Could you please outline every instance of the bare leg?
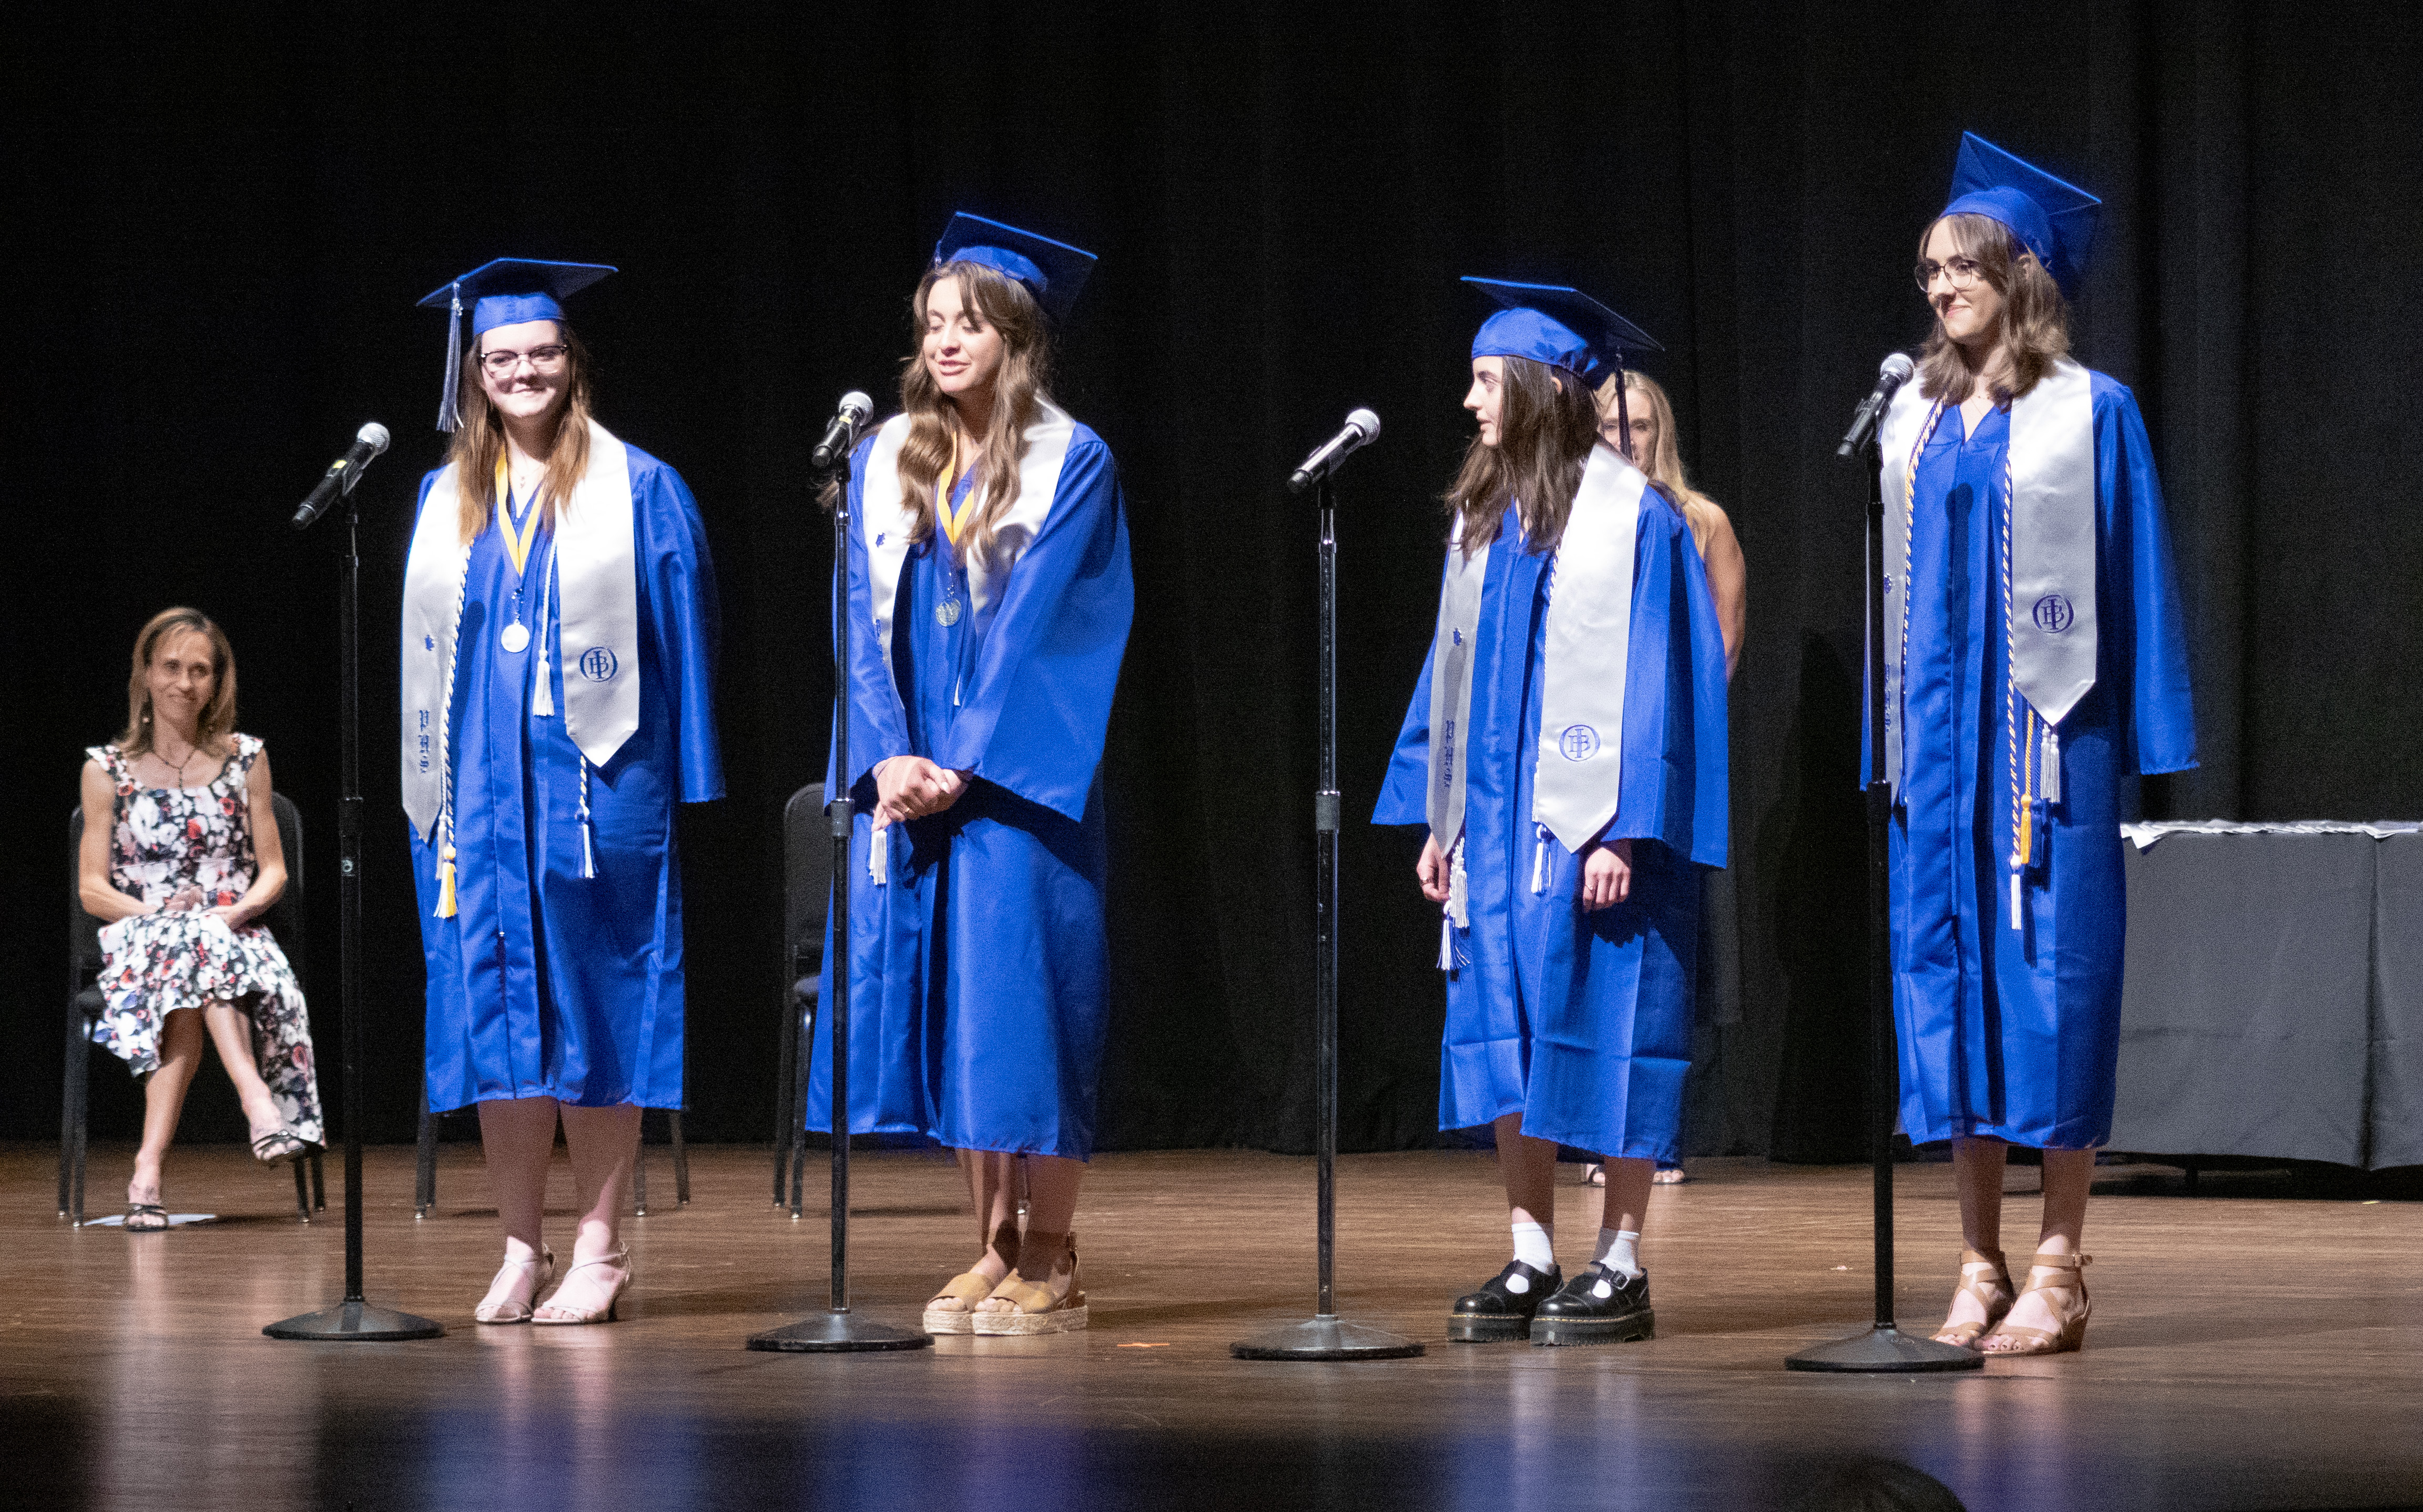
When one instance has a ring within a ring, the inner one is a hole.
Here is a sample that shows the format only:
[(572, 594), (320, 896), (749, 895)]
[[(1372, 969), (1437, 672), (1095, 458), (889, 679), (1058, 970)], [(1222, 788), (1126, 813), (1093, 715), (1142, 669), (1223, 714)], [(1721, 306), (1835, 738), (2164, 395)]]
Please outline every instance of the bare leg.
[(256, 1063), (249, 1015), (234, 1003), (214, 1000), (201, 1011), (211, 1039), (239, 1097), (252, 1136), (256, 1138), (283, 1126), (283, 1118)]
[[(2043, 1212), (2037, 1252), (2057, 1254), (2078, 1254), (2094, 1162), (2094, 1151), (2045, 1149), (2042, 1153)], [(2008, 1325), (2057, 1332), (2062, 1323), (2046, 1301), (2047, 1292), (2022, 1293), (2005, 1320)], [(2077, 1273), (2063, 1269), (2031, 1268), (2024, 1281), (2065, 1280), (2076, 1284)], [(2051, 1293), (2065, 1303), (2074, 1303), (2074, 1292), (2067, 1288)], [(2001, 1352), (1995, 1336), (1989, 1336), (1983, 1346), (1987, 1353)]]
[[(1494, 1121), (1497, 1158), (1513, 1222), (1535, 1222), (1553, 1230), (1555, 1207), (1555, 1170), (1558, 1146), (1555, 1142), (1537, 1139), (1521, 1133), (1521, 1114), (1509, 1112)], [(1613, 1201), (1614, 1172), (1610, 1172), (1609, 1201)]]
[[(1966, 1249), (1991, 1257), (2001, 1256), (2001, 1219), (2006, 1146), (2003, 1141), (1987, 1138), (1956, 1138), (1953, 1146), (1955, 1180)], [(1966, 1284), (1956, 1293), (1940, 1334), (1952, 1334), (1969, 1325), (1983, 1327), (1994, 1321), (1986, 1305)], [(1980, 1271), (1972, 1276), (1964, 1271), (1964, 1282), (1990, 1285), (2001, 1296), (2000, 1276)]]
[(1657, 1163), (1652, 1158), (1621, 1158), (1608, 1156), (1604, 1162), (1606, 1184), (1602, 1226), (1613, 1230), (1643, 1233), (1647, 1204), (1652, 1190)]
[(559, 1109), (554, 1098), (535, 1098), (482, 1101), (478, 1107), (486, 1173), (505, 1238), (505, 1251), (508, 1261), (526, 1261), (538, 1253), (541, 1248), (546, 1182)]
[(580, 1213), (575, 1249), (576, 1262), (614, 1253), (619, 1248), (619, 1221), (626, 1205), (641, 1131), (641, 1110), (635, 1106), (582, 1108), (566, 1104), (561, 1110)]
[(204, 1038), (203, 1014), (194, 1010), (176, 1010), (166, 1015), (156, 1040), (161, 1063), (145, 1079), (145, 1127), (127, 1191), (130, 1204), (161, 1202), (162, 1168), (180, 1119), (182, 1102), (199, 1064)]
[[(1048, 1285), (1055, 1298), (1065, 1298), (1075, 1284), (1072, 1235), (1073, 1218), (1085, 1167), (1085, 1162), (1051, 1156), (1028, 1155), (1016, 1158), (1024, 1173), (1028, 1205), (1027, 1224), (1021, 1242), (1017, 1274), (1021, 1282)], [(997, 1295), (978, 1304), (978, 1312), (1012, 1311), (1017, 1305), (1007, 1298)]]
[(1003, 1152), (965, 1149), (956, 1152), (969, 1189), (980, 1242), (985, 1248), (971, 1270), (996, 1283), (1017, 1265), (1019, 1245), (1017, 1206), (1019, 1179), (1016, 1157)]

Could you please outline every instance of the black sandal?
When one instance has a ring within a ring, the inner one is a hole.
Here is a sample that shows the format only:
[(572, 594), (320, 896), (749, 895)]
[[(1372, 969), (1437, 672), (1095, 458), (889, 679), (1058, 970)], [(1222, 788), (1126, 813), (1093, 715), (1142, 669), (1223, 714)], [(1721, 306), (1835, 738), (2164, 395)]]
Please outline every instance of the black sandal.
[(252, 1156), (261, 1166), (273, 1168), (290, 1163), (303, 1157), (310, 1147), (292, 1126), (282, 1126), (251, 1140)]
[(165, 1232), (170, 1225), (165, 1207), (157, 1203), (130, 1203), (123, 1223), (125, 1231), (135, 1233)]

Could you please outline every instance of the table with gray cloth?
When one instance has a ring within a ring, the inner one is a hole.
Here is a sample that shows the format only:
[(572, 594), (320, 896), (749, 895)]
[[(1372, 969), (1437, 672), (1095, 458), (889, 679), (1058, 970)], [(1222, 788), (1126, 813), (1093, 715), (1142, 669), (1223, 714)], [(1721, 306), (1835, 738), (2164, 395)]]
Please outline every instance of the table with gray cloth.
[(2423, 834), (2415, 823), (2244, 825), (2205, 822), (2124, 826), (2129, 921), (2113, 1149), (2160, 1155), (2254, 1157), (2324, 1161), (2369, 1170), (2423, 1163)]

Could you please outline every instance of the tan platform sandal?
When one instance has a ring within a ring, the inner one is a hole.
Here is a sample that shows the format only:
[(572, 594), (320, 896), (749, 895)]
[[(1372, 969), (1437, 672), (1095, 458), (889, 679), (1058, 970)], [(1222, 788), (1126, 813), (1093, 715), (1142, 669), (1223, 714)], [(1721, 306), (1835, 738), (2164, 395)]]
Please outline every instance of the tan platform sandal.
[[(2075, 1310), (2048, 1295), (2044, 1303), (2061, 1325), (2052, 1331), (2009, 1322), (2007, 1317), (1979, 1346), (1982, 1352), (1994, 1359), (2072, 1352), (2083, 1348), (2083, 1334), (2091, 1313), (2091, 1304), (2082, 1272), (2091, 1256), (2039, 1252), (2032, 1259), (2030, 1276), (2022, 1293), (2075, 1294)], [(1995, 1348), (1996, 1341), (2012, 1340), (2013, 1347)], [(2037, 1271), (2055, 1273), (2040, 1280)]]
[(1946, 1324), (1931, 1337), (1936, 1342), (1974, 1349), (1978, 1339), (2002, 1321), (2016, 1301), (2017, 1291), (2008, 1273), (2006, 1259), (2002, 1251), (1987, 1252), (1964, 1249), (1961, 1257), (1961, 1282), (1956, 1292), (1955, 1302), (1962, 1293), (1974, 1297), (1986, 1314), (1985, 1320)]
[[(974, 1311), (993, 1293), (1001, 1280), (974, 1269), (953, 1276), (926, 1304), (922, 1326), (926, 1334), (961, 1335), (974, 1333)], [(1015, 1218), (999, 1225), (987, 1241), (989, 1252), (998, 1255), (1013, 1272), (1020, 1255), (1020, 1232)]]
[[(1073, 1235), (1066, 1238), (1068, 1285), (1065, 1294), (1056, 1294), (1051, 1283), (1061, 1274), (1055, 1259), (1044, 1282), (1027, 1282), (1017, 1269), (1007, 1274), (986, 1300), (1007, 1302), (1006, 1308), (981, 1307), (973, 1315), (974, 1333), (991, 1336), (1027, 1336), (1080, 1331), (1087, 1328), (1088, 1309), (1081, 1284)], [(1056, 1244), (1034, 1245), (1037, 1238), (1048, 1240), (1060, 1236), (1028, 1235), (1029, 1246), (1049, 1253), (1062, 1247)]]

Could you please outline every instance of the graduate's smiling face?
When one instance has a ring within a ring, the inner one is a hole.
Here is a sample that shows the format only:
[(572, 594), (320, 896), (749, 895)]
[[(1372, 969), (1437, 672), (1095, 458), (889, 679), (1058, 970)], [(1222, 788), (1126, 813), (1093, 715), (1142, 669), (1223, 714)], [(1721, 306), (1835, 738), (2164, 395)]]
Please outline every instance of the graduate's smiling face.
[(1926, 296), (1949, 340), (1965, 348), (1989, 347), (1999, 339), (2004, 295), (1984, 277), (1973, 254), (1963, 249), (1948, 217), (1938, 221), (1929, 232), (1923, 256), (1939, 269), (1927, 286)]
[(187, 628), (170, 630), (157, 641), (146, 669), (146, 684), (156, 720), (178, 730), (191, 730), (210, 702), (214, 690), (217, 669), (214, 645), (210, 638), (198, 631)]
[(1500, 423), (1505, 376), (1505, 359), (1497, 354), (1472, 358), (1472, 383), (1463, 405), (1474, 414), (1479, 423), (1480, 440), (1483, 446), (1494, 448), (1499, 444)]
[(1006, 348), (1000, 331), (976, 309), (957, 276), (937, 279), (927, 291), (922, 358), (930, 377), (943, 395), (954, 398), (972, 392), (990, 393), (998, 379)]
[(509, 419), (531, 420), (545, 417), (566, 402), (572, 379), (562, 326), (550, 319), (493, 327), (480, 336), (480, 379), (488, 400)]

